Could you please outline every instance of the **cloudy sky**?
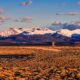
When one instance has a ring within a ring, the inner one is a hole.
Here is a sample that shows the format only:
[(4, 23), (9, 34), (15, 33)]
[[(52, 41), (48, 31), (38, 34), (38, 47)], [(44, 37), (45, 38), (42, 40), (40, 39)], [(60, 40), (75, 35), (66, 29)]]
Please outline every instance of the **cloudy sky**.
[(77, 21), (80, 21), (80, 0), (0, 0), (0, 29), (2, 30), (6, 28), (13, 27), (26, 27), (24, 28), (37, 25), (45, 25), (50, 24), (56, 21), (65, 23), (69, 23)]

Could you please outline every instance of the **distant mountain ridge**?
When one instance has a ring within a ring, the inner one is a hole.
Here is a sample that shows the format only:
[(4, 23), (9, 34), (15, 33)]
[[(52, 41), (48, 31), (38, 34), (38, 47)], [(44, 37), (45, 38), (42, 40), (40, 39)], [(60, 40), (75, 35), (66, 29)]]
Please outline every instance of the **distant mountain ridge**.
[(80, 34), (80, 29), (71, 30), (67, 29), (53, 30), (52, 30), (48, 28), (29, 28), (31, 29), (27, 28), (29, 29), (19, 28), (10, 28), (6, 30), (5, 30), (1, 32), (0, 31), (0, 36), (7, 37), (13, 35), (23, 34), (24, 35), (39, 35), (52, 34), (56, 33), (66, 36), (71, 37), (71, 35), (76, 34)]
[(24, 34), (24, 32), (29, 34), (27, 35), (39, 35), (37, 34), (41, 35), (40, 34), (53, 33), (54, 31), (47, 28), (42, 28), (44, 29), (40, 28), (33, 28), (29, 29), (17, 28), (10, 28), (4, 31), (0, 32), (0, 36), (2, 36), (6, 37), (12, 35), (16, 35), (22, 33)]
[(33, 28), (29, 29), (17, 28), (11, 28), (9, 29), (8, 29), (4, 31), (0, 32), (0, 44), (11, 44), (11, 43), (15, 44), (13, 43), (18, 44), (39, 44), (47, 42), (80, 42), (80, 29), (70, 30), (67, 29), (53, 30), (46, 28)]

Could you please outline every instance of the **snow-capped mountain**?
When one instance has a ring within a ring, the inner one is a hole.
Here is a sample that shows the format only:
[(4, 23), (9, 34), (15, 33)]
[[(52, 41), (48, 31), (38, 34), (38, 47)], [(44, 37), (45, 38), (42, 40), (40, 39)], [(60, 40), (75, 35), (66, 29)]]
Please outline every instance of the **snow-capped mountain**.
[(70, 37), (74, 34), (80, 34), (80, 29), (70, 30), (66, 29), (62, 29), (56, 32), (58, 32), (58, 33), (65, 36)]
[(43, 28), (32, 28), (32, 31), (28, 34), (31, 35), (43, 35), (49, 33), (53, 33), (56, 32), (47, 28), (41, 29)]
[(2, 44), (3, 42), (3, 44), (7, 43), (8, 44), (14, 43), (17, 44), (15, 43), (24, 44), (26, 43), (27, 44), (39, 43), (52, 42), (72, 42), (70, 41), (75, 42), (77, 41), (80, 42), (80, 29), (70, 30), (67, 29), (53, 30), (46, 28), (30, 28), (32, 29), (28, 28), (30, 29), (17, 28), (19, 29), (15, 28), (11, 28), (9, 29), (8, 29), (2, 32), (0, 32), (0, 44)]
[(33, 28), (29, 29), (17, 28), (10, 28), (6, 30), (1, 32), (0, 31), (0, 36), (1, 36), (7, 37), (13, 35), (17, 35), (21, 33), (24, 35), (26, 35), (26, 33), (29, 33), (27, 35), (42, 35), (47, 33), (51, 33), (56, 32), (47, 28), (41, 29), (43, 28)]
[(4, 31), (0, 32), (0, 36), (3, 36), (7, 37), (11, 35), (16, 35), (22, 32), (23, 32), (23, 30), (15, 28), (10, 28)]
[(60, 34), (64, 36), (70, 37), (74, 34), (80, 34), (80, 29), (71, 30), (65, 29), (56, 30), (52, 30), (47, 28), (33, 28), (29, 29), (17, 28), (10, 28), (4, 31), (0, 32), (0, 36), (7, 37), (14, 35), (20, 35), (18, 34), (27, 35), (39, 35), (52, 34), (56, 33)]

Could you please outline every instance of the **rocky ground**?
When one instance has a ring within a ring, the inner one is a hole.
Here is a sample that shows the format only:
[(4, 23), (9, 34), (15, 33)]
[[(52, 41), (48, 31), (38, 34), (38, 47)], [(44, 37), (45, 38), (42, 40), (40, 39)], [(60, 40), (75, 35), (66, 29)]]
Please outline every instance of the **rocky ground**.
[(53, 67), (48, 67), (44, 69), (39, 68), (41, 67), (36, 68), (26, 67), (14, 67), (12, 68), (0, 67), (0, 80), (80, 80), (80, 68), (73, 68), (59, 67), (60, 68), (55, 67), (51, 66)]

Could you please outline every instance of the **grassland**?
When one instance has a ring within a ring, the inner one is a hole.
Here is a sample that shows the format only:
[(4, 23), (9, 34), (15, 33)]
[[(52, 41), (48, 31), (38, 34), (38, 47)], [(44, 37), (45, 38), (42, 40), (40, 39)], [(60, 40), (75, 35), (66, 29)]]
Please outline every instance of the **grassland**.
[(57, 47), (45, 46), (47, 47), (43, 46), (27, 46), (29, 47), (24, 46), (20, 47), (22, 46), (1, 46), (0, 49), (0, 80), (80, 80), (80, 47)]

